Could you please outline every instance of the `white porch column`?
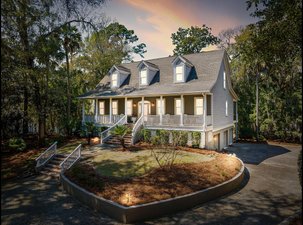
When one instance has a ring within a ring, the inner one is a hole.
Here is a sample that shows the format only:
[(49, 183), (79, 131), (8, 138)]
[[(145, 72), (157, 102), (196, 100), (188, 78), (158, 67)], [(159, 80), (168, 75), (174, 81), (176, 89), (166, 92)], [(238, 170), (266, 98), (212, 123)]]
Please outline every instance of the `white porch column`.
[(141, 104), (141, 115), (145, 116), (144, 115), (144, 97), (142, 97)]
[[(125, 113), (126, 117), (128, 112), (127, 111), (127, 96), (125, 99)], [(126, 124), (127, 122), (127, 117), (126, 119)]]
[(110, 118), (110, 125), (112, 122), (112, 98), (110, 98), (109, 105), (109, 113), (110, 115), (109, 114)]
[(85, 123), (85, 100), (83, 100), (82, 105), (82, 123)]
[(163, 111), (163, 96), (160, 96), (160, 125), (162, 125)]
[(206, 134), (205, 136), (206, 132), (205, 133), (204, 131), (200, 133), (201, 137), (200, 139), (200, 143), (199, 147), (201, 148), (205, 148), (206, 144)]
[(206, 130), (206, 111), (207, 105), (206, 102), (207, 104), (206, 100), (207, 102), (206, 94), (203, 94), (203, 127), (205, 132)]
[(95, 124), (97, 122), (98, 118), (98, 99), (95, 99)]
[(184, 98), (182, 94), (181, 97), (181, 109), (180, 122), (180, 126), (183, 126), (183, 122), (184, 112)]

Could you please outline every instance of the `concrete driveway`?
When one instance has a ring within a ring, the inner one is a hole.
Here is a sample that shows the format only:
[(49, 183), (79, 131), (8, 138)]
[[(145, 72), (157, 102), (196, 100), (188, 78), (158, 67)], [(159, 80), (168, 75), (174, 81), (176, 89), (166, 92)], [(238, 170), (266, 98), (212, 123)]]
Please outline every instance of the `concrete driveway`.
[[(228, 149), (229, 151), (234, 153), (243, 160), (246, 166), (246, 177), (241, 187), (236, 191), (228, 195), (190, 210), (185, 211), (164, 217), (139, 223), (140, 224), (216, 224), (277, 224), (300, 209), (302, 201), (301, 187), (299, 183), (297, 169), (297, 158), (302, 145), (270, 143), (268, 144), (258, 144), (238, 143)], [(17, 181), (11, 181), (2, 185), (1, 204), (1, 224), (100, 224), (119, 224), (106, 216), (95, 213), (71, 197), (62, 192), (56, 180), (43, 176), (39, 176)]]

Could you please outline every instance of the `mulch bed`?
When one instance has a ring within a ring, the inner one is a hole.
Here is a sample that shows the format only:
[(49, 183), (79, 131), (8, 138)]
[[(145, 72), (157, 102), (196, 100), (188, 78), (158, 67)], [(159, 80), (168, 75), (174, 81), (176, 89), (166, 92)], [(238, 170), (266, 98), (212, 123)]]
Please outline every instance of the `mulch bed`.
[(120, 178), (106, 177), (97, 174), (91, 165), (82, 162), (78, 164), (70, 170), (66, 172), (66, 176), (71, 180), (80, 186), (102, 197), (116, 202), (122, 205), (129, 206), (167, 199), (201, 190), (219, 184), (232, 178), (241, 170), (241, 164), (237, 158), (224, 154), (218, 153), (214, 151), (207, 151), (188, 148), (183, 148), (183, 150), (198, 152), (204, 154), (215, 154), (215, 159), (201, 163), (189, 164), (179, 164), (175, 165), (170, 169), (156, 168), (149, 173), (139, 177), (130, 178), (124, 179)]

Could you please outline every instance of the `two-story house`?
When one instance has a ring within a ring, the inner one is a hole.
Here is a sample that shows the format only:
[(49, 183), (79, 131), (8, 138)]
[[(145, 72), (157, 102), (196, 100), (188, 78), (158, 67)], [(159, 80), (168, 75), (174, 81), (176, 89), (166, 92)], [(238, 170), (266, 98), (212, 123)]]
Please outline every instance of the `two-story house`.
[(90, 115), (86, 111), (83, 103), (83, 121), (94, 121), (96, 125), (110, 127), (101, 136), (102, 143), (109, 137), (111, 129), (118, 124), (134, 123), (132, 132), (133, 144), (137, 141), (137, 135), (141, 127), (152, 130), (162, 129), (169, 130), (201, 131), (200, 147), (219, 150), (232, 143), (237, 123), (237, 102), (238, 98), (232, 87), (230, 78), (231, 72), (226, 52), (222, 49), (213, 51), (154, 59), (116, 65), (111, 68), (108, 74), (100, 82), (95, 89), (78, 97), (84, 102), (90, 100), (93, 106)]

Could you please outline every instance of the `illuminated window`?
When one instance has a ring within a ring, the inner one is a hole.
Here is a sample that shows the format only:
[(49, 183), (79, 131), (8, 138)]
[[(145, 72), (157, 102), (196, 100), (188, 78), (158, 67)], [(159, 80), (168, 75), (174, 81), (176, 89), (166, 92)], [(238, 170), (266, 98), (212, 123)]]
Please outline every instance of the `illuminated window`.
[(99, 114), (101, 115), (105, 115), (105, 102), (103, 101), (99, 101)]
[[(161, 99), (156, 99), (156, 114), (159, 115), (160, 115), (161, 111), (161, 107), (160, 109), (161, 105)], [(162, 99), (162, 114), (165, 114), (165, 99)]]
[(127, 115), (131, 116), (132, 114), (132, 100), (128, 100), (127, 103)]
[(112, 79), (112, 87), (117, 87), (118, 85), (118, 74), (117, 73), (113, 73), (112, 76), (111, 81)]
[(225, 111), (225, 115), (228, 116), (228, 101), (226, 99), (226, 105), (225, 103), (226, 110)]
[(147, 85), (147, 70), (145, 69), (143, 70), (141, 70), (140, 73), (140, 84), (143, 85)]
[(181, 99), (175, 99), (175, 115), (181, 115), (182, 112), (181, 107)]
[(175, 68), (176, 74), (175, 81), (178, 82), (182, 82), (183, 80), (183, 66), (178, 66)]
[(202, 115), (203, 113), (203, 99), (202, 97), (198, 97), (196, 98), (195, 99), (195, 115)]
[(114, 115), (118, 115), (118, 101), (112, 101), (112, 114)]
[(223, 86), (225, 90), (226, 88), (226, 74), (224, 70), (223, 75)]

